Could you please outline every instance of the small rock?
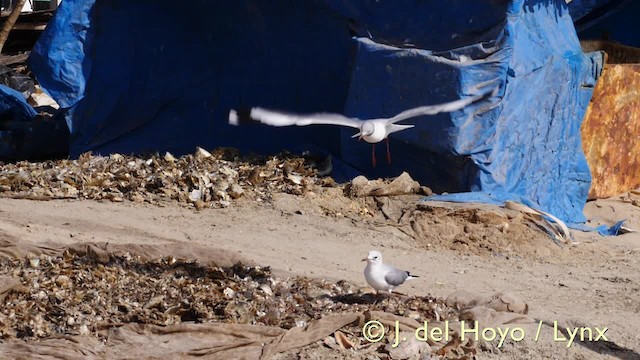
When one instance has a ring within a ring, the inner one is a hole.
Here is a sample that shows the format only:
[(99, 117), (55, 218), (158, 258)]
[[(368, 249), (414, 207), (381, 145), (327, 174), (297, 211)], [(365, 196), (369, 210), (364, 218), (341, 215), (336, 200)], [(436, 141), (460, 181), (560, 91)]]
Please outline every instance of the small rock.
[(196, 150), (195, 154), (196, 158), (207, 158), (212, 156), (210, 152), (207, 151), (200, 147), (197, 147)]
[(42, 290), (35, 294), (35, 298), (38, 300), (42, 301), (48, 298), (47, 294), (46, 293), (44, 290)]
[(232, 289), (228, 287), (224, 289), (223, 293), (227, 299), (231, 299), (235, 297), (236, 292)]
[(68, 317), (67, 321), (67, 325), (69, 326), (73, 326), (75, 323), (75, 318), (71, 316), (69, 317)]
[(145, 201), (145, 197), (140, 194), (136, 193), (130, 196), (130, 200), (134, 202), (141, 203)]
[(300, 185), (302, 181), (302, 176), (294, 174), (288, 174), (287, 177), (288, 180), (297, 185)]
[(385, 346), (385, 349), (388, 353), (391, 359), (396, 360), (402, 360), (418, 358), (421, 353), (429, 353), (431, 350), (430, 346), (425, 342), (417, 340), (414, 332), (403, 331), (399, 333), (400, 342), (396, 348), (391, 345), (395, 344), (395, 336), (393, 335), (390, 343)]
[(197, 189), (193, 189), (195, 190), (192, 190), (189, 196), (189, 199), (193, 202), (195, 202), (202, 199), (202, 191)]
[(338, 185), (333, 178), (329, 177), (325, 177), (321, 179), (320, 184), (323, 187), (334, 187), (338, 186)]
[(87, 325), (82, 325), (79, 327), (79, 331), (80, 335), (89, 335), (90, 333), (90, 331)]
[(411, 178), (411, 177), (407, 172), (403, 172), (403, 173), (386, 186), (371, 191), (371, 195), (388, 196), (410, 194), (416, 193), (421, 187), (419, 183)]
[(306, 214), (303, 212), (305, 211), (299, 210), (298, 210), (294, 212), (296, 213), (294, 214), (302, 215)]
[(266, 294), (270, 296), (273, 296), (273, 293), (270, 286), (267, 284), (262, 284), (260, 287), (261, 290)]
[(244, 192), (243, 188), (239, 185), (237, 184), (233, 184), (227, 192), (232, 199), (236, 199), (240, 198), (243, 194)]
[(230, 186), (228, 182), (226, 181), (220, 180), (215, 183), (215, 186), (218, 191), (224, 193)]
[(157, 296), (149, 300), (143, 307), (143, 309), (149, 309), (157, 307), (163, 303), (164, 297), (163, 295), (159, 295), (161, 296)]
[(207, 205), (204, 201), (200, 200), (199, 200), (194, 203), (195, 207), (197, 210), (201, 210), (207, 207)]
[(366, 177), (361, 175), (354, 178), (351, 182), (349, 186), (349, 192), (350, 196), (355, 197), (364, 196), (366, 192), (365, 193), (365, 188), (369, 185), (369, 181)]
[(431, 187), (424, 186), (421, 186), (420, 191), (423, 195), (429, 196), (433, 195), (433, 191), (429, 188)]
[(326, 337), (323, 341), (324, 345), (332, 349), (336, 350), (340, 349), (339, 348), (336, 342), (335, 337), (329, 336), (331, 337)]
[(63, 287), (67, 287), (70, 285), (71, 281), (71, 280), (68, 276), (64, 275), (59, 275), (56, 279), (55, 281), (58, 286)]
[(248, 179), (251, 184), (256, 185), (261, 183), (262, 182), (262, 178), (260, 175), (261, 169), (260, 167), (256, 167), (252, 169), (248, 176)]
[(164, 156), (164, 159), (169, 162), (172, 163), (173, 163), (177, 160), (176, 159), (171, 153), (167, 152), (166, 152)]
[(307, 322), (304, 320), (297, 320), (295, 321), (296, 327), (303, 327), (307, 325)]
[(29, 266), (32, 268), (38, 268), (40, 263), (40, 259), (36, 257), (34, 257), (29, 259)]

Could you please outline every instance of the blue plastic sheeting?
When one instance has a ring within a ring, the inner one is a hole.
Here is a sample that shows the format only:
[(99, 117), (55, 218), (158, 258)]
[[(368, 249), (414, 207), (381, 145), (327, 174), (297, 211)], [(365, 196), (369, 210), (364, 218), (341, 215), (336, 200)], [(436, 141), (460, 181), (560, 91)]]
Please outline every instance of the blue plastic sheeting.
[(25, 138), (25, 132), (29, 124), (36, 116), (36, 111), (27, 102), (22, 93), (4, 85), (0, 85), (0, 154), (3, 154), (4, 159), (13, 159), (20, 151), (17, 145), (20, 141), (16, 142), (16, 139), (21, 140)]
[(0, 124), (7, 124), (8, 121), (20, 121), (27, 122), (32, 120), (36, 115), (35, 111), (27, 102), (24, 96), (21, 92), (15, 90), (4, 85), (0, 85)]
[(4, 161), (49, 159), (56, 157), (65, 156), (67, 152), (68, 132), (62, 118), (57, 116), (52, 118), (38, 117), (35, 109), (29, 105), (22, 93), (0, 84), (0, 159)]
[(284, 150), (302, 151), (317, 145), (337, 153), (339, 130), (334, 128), (284, 129), (262, 128), (236, 128), (225, 125), (229, 109), (261, 105), (304, 111), (342, 111), (348, 88), (351, 37), (344, 21), (326, 8), (315, 6), (310, 1), (268, 1), (213, 2), (204, 0), (190, 2), (189, 11), (175, 11), (175, 1), (117, 1), (96, 2), (81, 0), (65, 0), (29, 58), (33, 72), (54, 99), (64, 99), (62, 106), (69, 109), (68, 123), (72, 133), (71, 153), (75, 156), (86, 151), (136, 153), (168, 151), (178, 154), (192, 152), (196, 146), (210, 148), (222, 145), (264, 153)]
[[(420, 104), (438, 102), (469, 94), (478, 83), (502, 83), (502, 92), (498, 99), (451, 114), (443, 114), (416, 122), (416, 131), (399, 132), (395, 138), (412, 145), (414, 153), (432, 152), (453, 155), (470, 161), (460, 163), (452, 182), (461, 191), (485, 192), (504, 199), (527, 200), (568, 223), (581, 223), (585, 221), (582, 211), (590, 184), (590, 173), (582, 149), (579, 129), (594, 86), (602, 68), (601, 54), (583, 55), (569, 15), (564, 7), (549, 3), (515, 2), (506, 10), (504, 19), (495, 24), (485, 24), (493, 34), (495, 27), (502, 28), (495, 40), (441, 52), (401, 48), (378, 44), (368, 39), (360, 39), (346, 110), (347, 115), (374, 116), (387, 116)], [(342, 144), (346, 161), (366, 170), (369, 165), (368, 150), (345, 140)], [(430, 156), (413, 156), (397, 160), (410, 169), (413, 161), (421, 161), (410, 174), (423, 178), (428, 177)], [(436, 171), (430, 178), (438, 177), (442, 174)]]
[[(599, 19), (601, 19), (617, 11), (634, 0), (572, 0), (569, 6), (570, 14), (575, 23), (590, 23)], [(579, 32), (580, 27), (576, 24), (576, 28)]]
[(640, 13), (640, 2), (631, 0), (575, 0), (570, 4), (570, 8), (580, 39), (603, 39), (618, 42), (629, 46), (640, 47), (640, 31), (637, 25), (637, 20)]
[(5, 158), (10, 159), (18, 153), (18, 151), (15, 140), (17, 134), (21, 135), (31, 120), (35, 119), (36, 112), (26, 101), (23, 94), (4, 85), (0, 85), (0, 153)]
[[(580, 141), (579, 127), (602, 66), (601, 54), (583, 55), (565, 0), (449, 0), (444, 7), (441, 0), (247, 0), (230, 2), (190, 1), (189, 11), (176, 11), (174, 2), (64, 0), (29, 59), (37, 79), (64, 108), (71, 133), (72, 157), (86, 151), (132, 153), (169, 151), (180, 155), (202, 147), (233, 146), (242, 150), (261, 152), (316, 150), (335, 154), (334, 166), (347, 177), (361, 171), (370, 177), (398, 175), (402, 170), (437, 191), (491, 193), (501, 198), (525, 200), (571, 224), (584, 223), (583, 209), (591, 179)], [(362, 118), (390, 116), (411, 107), (454, 100), (474, 93), (479, 85), (500, 85), (498, 97), (454, 113), (414, 119), (415, 128), (391, 136), (392, 164), (371, 168), (371, 146), (349, 138), (355, 131), (327, 126), (302, 128), (232, 127), (227, 124), (228, 110), (259, 106), (296, 112), (337, 112)]]

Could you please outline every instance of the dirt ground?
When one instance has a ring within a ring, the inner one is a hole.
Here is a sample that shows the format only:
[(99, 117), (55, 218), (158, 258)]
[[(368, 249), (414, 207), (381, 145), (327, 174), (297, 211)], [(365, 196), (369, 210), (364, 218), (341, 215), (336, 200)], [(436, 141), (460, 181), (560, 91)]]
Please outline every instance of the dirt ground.
[[(430, 295), (444, 297), (459, 290), (488, 294), (508, 291), (519, 296), (529, 304), (531, 317), (545, 321), (539, 340), (532, 340), (538, 324), (524, 326), (527, 337), (521, 342), (507, 341), (501, 348), (493, 343), (484, 344), (478, 358), (483, 359), (640, 359), (640, 233), (630, 233), (615, 237), (602, 237), (594, 233), (573, 232), (575, 244), (559, 245), (519, 213), (487, 205), (433, 203), (416, 206), (421, 195), (351, 199), (343, 196), (339, 188), (320, 188), (302, 195), (277, 194), (270, 203), (259, 203), (241, 198), (226, 208), (195, 210), (176, 205), (158, 206), (127, 202), (79, 200), (34, 201), (30, 200), (0, 199), (0, 235), (37, 243), (53, 241), (71, 244), (86, 241), (104, 241), (114, 244), (159, 244), (174, 243), (195, 244), (234, 251), (264, 266), (271, 266), (278, 276), (299, 275), (330, 280), (344, 280), (366, 287), (361, 259), (372, 249), (382, 251), (385, 261), (422, 276), (402, 286), (399, 291), (412, 295)], [(585, 210), (593, 225), (627, 219), (627, 227), (640, 229), (640, 207), (616, 198), (589, 202)], [(552, 324), (555, 320), (562, 326), (609, 328), (606, 333), (607, 342), (577, 342), (568, 348), (564, 342), (554, 341)], [(280, 359), (332, 359), (365, 358), (369, 355), (330, 349), (318, 343), (296, 351), (278, 355)]]

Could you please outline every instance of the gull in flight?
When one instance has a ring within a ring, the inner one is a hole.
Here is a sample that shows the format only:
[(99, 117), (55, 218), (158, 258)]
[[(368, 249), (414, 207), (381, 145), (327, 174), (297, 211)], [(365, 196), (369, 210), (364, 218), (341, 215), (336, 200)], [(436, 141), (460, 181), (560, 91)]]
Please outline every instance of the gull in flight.
[(392, 295), (393, 290), (404, 283), (404, 282), (419, 277), (415, 275), (412, 275), (407, 271), (399, 269), (387, 264), (382, 264), (382, 256), (380, 252), (376, 251), (370, 251), (365, 259), (361, 260), (367, 262), (367, 265), (364, 270), (364, 275), (368, 284), (378, 292), (381, 291), (387, 291)]
[(497, 94), (498, 86), (490, 91), (447, 103), (418, 107), (404, 111), (390, 118), (379, 118), (364, 120), (356, 118), (349, 118), (339, 114), (319, 113), (305, 115), (282, 112), (257, 107), (251, 108), (247, 118), (239, 116), (237, 110), (231, 109), (229, 115), (229, 124), (236, 126), (245, 121), (257, 122), (276, 127), (289, 126), (328, 125), (337, 125), (355, 128), (360, 131), (351, 138), (357, 138), (372, 144), (372, 165), (376, 167), (375, 144), (386, 140), (387, 160), (391, 164), (391, 158), (389, 148), (388, 135), (400, 131), (414, 127), (414, 125), (401, 125), (396, 123), (409, 118), (427, 115), (433, 115), (443, 112), (451, 112), (459, 110), (469, 105)]

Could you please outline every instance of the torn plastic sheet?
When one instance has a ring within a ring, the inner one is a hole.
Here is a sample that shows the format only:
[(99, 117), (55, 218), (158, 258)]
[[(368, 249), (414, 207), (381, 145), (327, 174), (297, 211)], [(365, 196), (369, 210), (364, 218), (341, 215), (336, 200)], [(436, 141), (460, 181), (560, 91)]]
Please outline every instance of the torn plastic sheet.
[[(192, 152), (195, 147), (232, 146), (244, 151), (271, 153), (283, 150), (302, 151), (314, 146), (336, 156), (335, 165), (343, 163), (370, 178), (399, 175), (403, 170), (438, 192), (486, 192), (517, 201), (521, 199), (569, 224), (582, 224), (591, 175), (582, 149), (579, 128), (604, 62), (601, 53), (583, 54), (565, 0), (449, 0), (444, 7), (441, 0), (300, 0), (215, 2), (200, 0), (190, 2), (190, 12), (176, 14), (173, 1), (152, 2), (64, 0), (28, 60), (39, 82), (64, 110), (71, 133), (71, 153), (74, 157), (85, 151), (100, 153), (139, 153), (169, 151), (177, 155)], [(470, 95), (479, 84), (500, 83), (501, 94), (483, 104), (449, 114), (413, 119), (416, 128), (390, 136), (394, 162), (371, 168), (371, 147), (351, 139), (353, 131), (328, 127), (303, 128), (233, 127), (227, 124), (229, 110), (257, 106), (300, 113), (331, 112), (359, 118), (388, 117), (413, 107), (451, 101)]]
[[(524, 198), (519, 198), (503, 194), (496, 194), (481, 192), (473, 192), (469, 193), (463, 193), (439, 195), (432, 195), (423, 199), (423, 201), (438, 201), (464, 203), (480, 203), (491, 204), (500, 206), (504, 206), (506, 201), (514, 201), (519, 202), (534, 209), (538, 209), (539, 205), (532, 202)], [(565, 223), (569, 228), (588, 232), (595, 231), (604, 236), (615, 236), (619, 234), (621, 228), (626, 220), (616, 222), (613, 226), (602, 225), (595, 227), (590, 227), (583, 223)], [(548, 234), (553, 237), (554, 234)]]

